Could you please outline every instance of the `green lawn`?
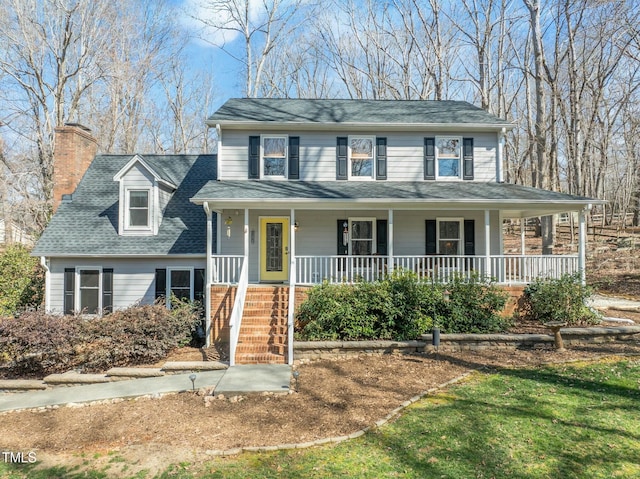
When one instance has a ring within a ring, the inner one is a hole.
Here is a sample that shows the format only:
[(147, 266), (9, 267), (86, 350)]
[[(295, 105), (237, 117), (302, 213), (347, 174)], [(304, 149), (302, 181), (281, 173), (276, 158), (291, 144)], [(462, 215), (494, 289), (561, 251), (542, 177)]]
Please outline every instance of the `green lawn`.
[[(316, 478), (339, 477), (375, 478), (395, 477), (406, 478), (640, 478), (640, 361), (621, 361), (584, 365), (559, 366), (533, 370), (505, 370), (495, 374), (480, 375), (437, 396), (420, 401), (409, 408), (397, 421), (358, 439), (334, 446), (267, 454), (247, 454), (209, 462), (195, 474), (189, 465), (174, 466), (159, 477), (168, 478)], [(0, 464), (0, 470), (7, 477), (104, 477), (102, 471), (85, 475), (76, 471), (48, 470), (39, 475), (33, 469), (13, 468)]]

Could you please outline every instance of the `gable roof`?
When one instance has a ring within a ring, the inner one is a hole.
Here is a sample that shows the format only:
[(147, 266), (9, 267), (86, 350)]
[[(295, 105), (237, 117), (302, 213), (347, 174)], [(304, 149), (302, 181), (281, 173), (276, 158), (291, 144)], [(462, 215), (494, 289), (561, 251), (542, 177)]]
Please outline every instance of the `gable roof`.
[(435, 181), (366, 181), (358, 182), (336, 181), (281, 181), (249, 180), (209, 181), (191, 200), (196, 203), (211, 202), (213, 207), (228, 208), (240, 208), (244, 207), (259, 208), (334, 209), (386, 209), (391, 208), (444, 210), (449, 209), (479, 210), (484, 209), (498, 209), (503, 211), (507, 217), (530, 217), (578, 210), (590, 204), (604, 204), (604, 201), (519, 185), (493, 182)]
[(165, 185), (166, 186), (175, 190), (177, 187), (172, 179), (168, 177), (164, 170), (157, 171), (146, 162), (142, 156), (137, 154), (132, 157), (130, 161), (114, 175), (113, 180), (116, 181), (120, 181), (135, 164), (141, 165), (147, 172), (153, 176), (156, 181)]
[(216, 155), (144, 155), (145, 163), (155, 171), (159, 172), (177, 186), (166, 208), (156, 236), (118, 236), (118, 216), (119, 184), (111, 179), (132, 160), (132, 155), (97, 155), (80, 182), (70, 201), (63, 201), (31, 254), (39, 256), (56, 256), (189, 255), (204, 255), (206, 251), (206, 216), (201, 206), (196, 205), (189, 201), (208, 180), (216, 178)]
[(206, 121), (209, 126), (240, 127), (269, 124), (274, 126), (307, 125), (315, 128), (328, 127), (334, 128), (338, 125), (351, 126), (383, 125), (387, 127), (451, 127), (509, 129), (513, 128), (513, 124), (467, 102), (457, 101), (401, 100), (303, 99), (238, 98), (228, 100)]

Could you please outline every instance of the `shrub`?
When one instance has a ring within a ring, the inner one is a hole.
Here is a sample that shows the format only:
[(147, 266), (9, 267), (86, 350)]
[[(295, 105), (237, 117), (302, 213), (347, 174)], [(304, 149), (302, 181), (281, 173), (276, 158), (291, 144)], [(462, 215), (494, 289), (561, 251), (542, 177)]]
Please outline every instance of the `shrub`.
[(438, 326), (446, 333), (493, 333), (503, 331), (510, 326), (510, 320), (497, 314), (503, 310), (509, 297), (508, 293), (497, 286), (493, 282), (480, 279), (478, 275), (474, 275), (468, 280), (456, 276), (445, 286), (449, 293), (449, 301), (442, 301), (439, 305), (439, 315), (437, 319)]
[(525, 288), (523, 297), (524, 303), (523, 311), (526, 317), (544, 323), (552, 321), (559, 321), (566, 322), (571, 325), (576, 324), (594, 324), (600, 321), (600, 315), (589, 308), (585, 304), (585, 300), (590, 297), (592, 292), (590, 287), (583, 285), (579, 274), (566, 274), (558, 279), (537, 279)]
[(18, 318), (0, 318), (0, 357), (8, 362), (9, 374), (13, 376), (39, 376), (78, 368), (90, 371), (106, 370), (111, 367), (155, 362), (165, 357), (170, 350), (188, 343), (200, 319), (198, 312), (192, 305), (171, 300), (174, 307), (170, 312), (163, 304), (140, 305), (117, 311), (104, 317), (88, 318), (80, 316), (57, 316), (44, 314), (41, 310), (22, 313)]
[(14, 315), (20, 310), (30, 306), (37, 306), (43, 303), (44, 291), (44, 273), (38, 259), (29, 255), (29, 250), (20, 244), (9, 246), (0, 256), (0, 317)]
[[(299, 306), (297, 330), (299, 339), (314, 340), (334, 340), (387, 339), (400, 340), (415, 339), (432, 328), (434, 322), (446, 333), (478, 333), (502, 331), (509, 325), (509, 321), (498, 315), (507, 302), (508, 294), (493, 284), (474, 277), (470, 281), (456, 279), (447, 284), (419, 282), (414, 272), (397, 270), (380, 282), (348, 284), (323, 284), (311, 289), (307, 299)], [(444, 290), (449, 290), (449, 300), (445, 301)]]

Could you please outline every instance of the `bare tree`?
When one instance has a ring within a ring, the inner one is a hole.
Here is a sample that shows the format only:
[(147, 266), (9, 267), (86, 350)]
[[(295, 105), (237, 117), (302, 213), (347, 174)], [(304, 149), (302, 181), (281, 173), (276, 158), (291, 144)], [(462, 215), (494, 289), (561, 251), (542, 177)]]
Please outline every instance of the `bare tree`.
[[(307, 17), (313, 7), (313, 3), (300, 0), (264, 0), (260, 3), (247, 0), (202, 0), (201, 5), (206, 13), (196, 19), (217, 32), (222, 33), (221, 38), (204, 37), (205, 40), (219, 47), (242, 65), (245, 76), (245, 94), (249, 97), (256, 97), (260, 90), (266, 61), (273, 50), (281, 46), (285, 48), (290, 37)], [(237, 51), (232, 46), (237, 35), (242, 38), (243, 46)]]

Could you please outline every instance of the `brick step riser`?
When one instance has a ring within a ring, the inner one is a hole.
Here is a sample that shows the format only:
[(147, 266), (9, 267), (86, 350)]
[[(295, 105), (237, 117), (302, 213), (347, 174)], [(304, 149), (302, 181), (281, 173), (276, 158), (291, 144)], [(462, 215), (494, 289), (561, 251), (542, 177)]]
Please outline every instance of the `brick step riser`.
[(285, 308), (256, 308), (252, 307), (250, 308), (244, 308), (243, 312), (243, 316), (251, 315), (252, 316), (261, 315), (269, 317), (273, 315), (282, 315), (287, 316), (288, 312)]
[(258, 344), (281, 345), (287, 345), (287, 339), (286, 335), (280, 334), (266, 334), (255, 334), (247, 335), (241, 334), (238, 340), (238, 344)]
[(250, 336), (258, 334), (259, 335), (286, 335), (288, 331), (288, 326), (250, 325), (245, 325), (243, 324), (240, 331), (240, 336), (246, 335)]
[(272, 354), (267, 353), (259, 354), (253, 354), (249, 353), (245, 354), (236, 355), (236, 363), (241, 364), (286, 364), (287, 360), (286, 356), (282, 355)]
[(276, 318), (268, 317), (249, 317), (243, 316), (241, 326), (246, 326), (244, 325), (253, 326), (282, 326), (287, 325), (287, 317)]
[(245, 301), (244, 306), (246, 308), (256, 307), (257, 308), (288, 308), (288, 300), (279, 301), (267, 300), (259, 300), (251, 299)]
[(238, 354), (262, 354), (266, 353), (277, 354), (284, 354), (287, 348), (283, 345), (272, 345), (238, 344), (236, 351), (236, 358)]

